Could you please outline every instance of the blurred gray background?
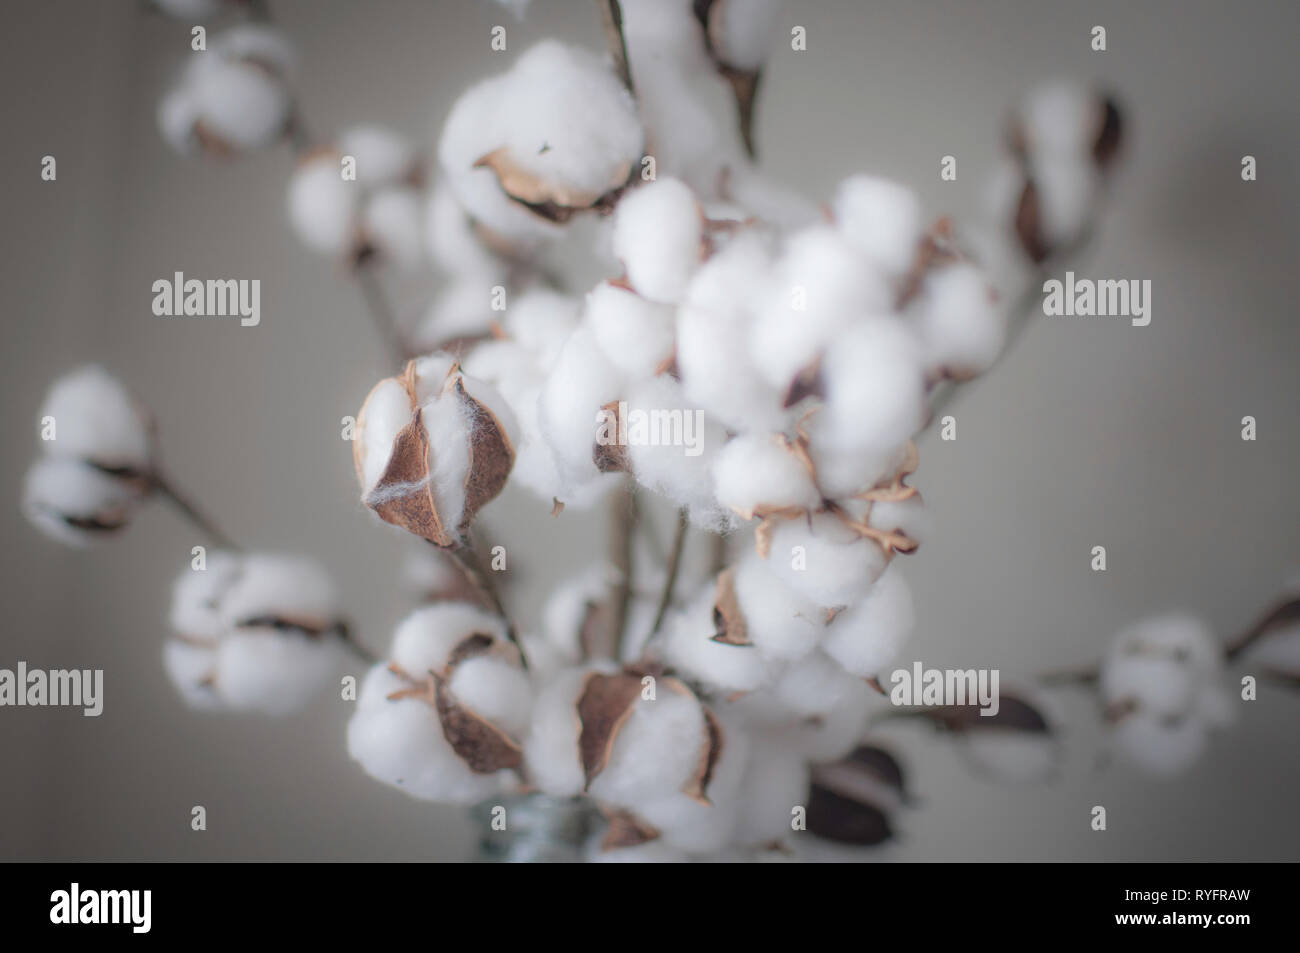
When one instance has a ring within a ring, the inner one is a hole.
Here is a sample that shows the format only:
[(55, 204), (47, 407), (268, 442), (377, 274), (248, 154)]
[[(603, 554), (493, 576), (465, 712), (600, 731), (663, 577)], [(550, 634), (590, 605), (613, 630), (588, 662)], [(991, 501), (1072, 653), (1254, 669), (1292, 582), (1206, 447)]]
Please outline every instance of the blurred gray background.
[[(350, 705), (330, 695), (288, 720), (191, 714), (176, 697), (160, 665), (170, 582), (199, 538), (162, 505), (147, 508), (126, 536), (99, 551), (71, 552), (36, 534), (18, 511), (22, 474), (37, 451), (36, 410), (52, 377), (87, 359), (105, 362), (156, 410), (167, 466), (246, 546), (314, 552), (337, 574), (362, 639), (380, 648), (407, 606), (398, 578), (404, 543), (361, 510), (339, 422), (390, 369), (352, 284), (293, 240), (282, 211), (291, 158), (284, 148), (231, 163), (179, 158), (166, 151), (153, 124), (158, 92), (188, 45), (187, 25), (142, 13), (138, 3), (49, 0), (10, 8), (3, 40), (3, 328), (0, 666), (105, 668), (105, 714), (89, 720), (75, 710), (0, 708), (0, 859), (459, 859), (472, 854), (475, 832), (460, 809), (432, 807), (371, 781), (346, 757), (342, 736)], [(1001, 667), (1004, 679), (1096, 659), (1114, 630), (1152, 611), (1185, 607), (1230, 635), (1275, 597), (1287, 572), (1300, 565), (1300, 385), (1297, 60), (1300, 7), (1291, 2), (816, 2), (790, 4), (789, 21), (808, 28), (807, 53), (776, 52), (761, 94), (758, 149), (767, 170), (818, 199), (854, 170), (887, 174), (919, 188), (931, 213), (973, 214), (997, 151), (1006, 107), (1034, 82), (1060, 75), (1105, 81), (1121, 95), (1133, 132), (1099, 250), (1082, 274), (1152, 279), (1155, 317), (1144, 330), (1114, 320), (1038, 321), (1004, 363), (957, 404), (958, 441), (924, 437), (918, 483), (934, 512), (937, 533), (905, 567), (918, 599), (918, 633), (908, 652), (928, 665)], [(867, 857), (889, 859), (1300, 860), (1299, 695), (1266, 686), (1189, 776), (1157, 782), (1119, 764), (1098, 770), (1089, 699), (1058, 693), (1074, 758), (1055, 784), (1015, 790), (970, 777), (950, 747), (914, 728), (890, 730), (923, 804), (900, 817), (901, 842)], [(490, 26), (507, 25), (512, 52), (547, 34), (600, 45), (591, 2), (536, 0), (522, 24), (488, 1), (271, 2), (276, 18), (300, 47), (302, 104), (314, 129), (381, 121), (428, 145), (460, 88), (504, 65), (487, 50)], [(547, 591), (549, 567), (592, 560), (593, 524), (513, 493), (485, 514), (494, 531), (515, 540), (524, 611)], [(262, 279), (262, 326), (248, 331), (234, 321), (172, 322), (151, 315), (151, 281), (175, 272)], [(1110, 831), (1089, 831), (1091, 805), (1109, 807)], [(1089, 51), (1091, 25), (1108, 27), (1109, 52)], [(941, 155), (958, 156), (958, 181), (938, 181)], [(1258, 157), (1259, 181), (1240, 181), (1240, 156)], [(1089, 550), (1108, 547), (1109, 572), (1089, 571)], [(1240, 417), (1258, 417), (1259, 441), (1240, 441)], [(39, 180), (42, 155), (58, 157), (57, 182)], [(190, 807), (207, 807), (208, 831), (190, 831)]]

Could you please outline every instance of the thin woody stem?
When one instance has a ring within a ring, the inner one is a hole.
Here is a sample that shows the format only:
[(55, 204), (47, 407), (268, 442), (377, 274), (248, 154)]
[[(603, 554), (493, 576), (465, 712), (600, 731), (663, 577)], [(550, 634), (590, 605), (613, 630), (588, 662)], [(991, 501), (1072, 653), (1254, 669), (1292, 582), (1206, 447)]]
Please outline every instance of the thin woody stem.
[(617, 577), (611, 597), (613, 613), (613, 642), (615, 659), (620, 658), (631, 603), (634, 541), (638, 514), (638, 507), (634, 487), (629, 477), (624, 477), (623, 482), (611, 499), (609, 549), (609, 558)]
[(150, 489), (167, 498), (185, 518), (223, 548), (239, 551), (240, 547), (232, 541), (230, 537), (187, 496), (183, 493), (160, 470), (155, 470), (150, 478)]
[(373, 268), (368, 261), (363, 261), (355, 268), (355, 276), (373, 323), (383, 339), (391, 355), (399, 364), (405, 362), (411, 355), (411, 349), (399, 327), (393, 310)]
[(350, 627), (346, 621), (340, 620), (336, 625), (335, 630), (347, 648), (362, 661), (372, 665), (377, 663), (379, 659), (376, 655), (357, 640)]
[(491, 611), (500, 618), (506, 629), (506, 636), (519, 650), (522, 667), (526, 670), (528, 666), (526, 653), (490, 571), (485, 570), (482, 566), (477, 552), (471, 545), (462, 544), (453, 548), (443, 550), (456, 564), (467, 581)]
[(689, 527), (688, 511), (684, 508), (678, 511), (677, 522), (665, 580), (651, 631), (651, 637), (659, 632), (672, 602), (676, 582), (679, 574), (681, 562)]
[(1230, 642), (1225, 653), (1227, 659), (1232, 660), (1238, 657), (1252, 644), (1269, 632), (1280, 626), (1300, 623), (1300, 597), (1291, 597), (1275, 604), (1266, 611), (1246, 630)]
[(619, 0), (596, 0), (606, 45), (613, 60), (616, 74), (630, 94), (635, 95), (635, 90), (631, 73), (623, 24), (621, 5)]

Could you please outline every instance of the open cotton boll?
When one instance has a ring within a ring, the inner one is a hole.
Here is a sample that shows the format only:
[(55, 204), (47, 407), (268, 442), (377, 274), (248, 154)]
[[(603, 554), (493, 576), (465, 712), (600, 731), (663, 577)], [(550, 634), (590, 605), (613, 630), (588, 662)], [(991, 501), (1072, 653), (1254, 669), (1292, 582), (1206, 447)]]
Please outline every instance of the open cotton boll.
[(810, 781), (809, 765), (798, 750), (780, 739), (767, 737), (766, 733), (757, 733), (752, 741), (750, 755), (740, 787), (738, 814), (734, 835), (736, 842), (745, 845), (756, 845), (778, 840), (790, 834), (794, 807), (806, 804)]
[(672, 177), (665, 177), (628, 191), (615, 209), (612, 238), (613, 253), (625, 265), (628, 280), (638, 294), (651, 301), (672, 303), (679, 301), (692, 274), (701, 261), (703, 249), (703, 217), (693, 192), (686, 184)]
[(913, 192), (900, 184), (884, 179), (866, 175), (854, 175), (840, 183), (831, 206), (836, 226), (852, 246), (874, 266), (893, 276), (901, 275), (911, 265), (922, 235), (922, 214), (919, 201)]
[(911, 592), (899, 567), (892, 564), (881, 575), (862, 600), (836, 616), (827, 628), (822, 650), (849, 673), (861, 677), (877, 676), (894, 660), (902, 646), (911, 635), (915, 619)]
[(510, 337), (535, 354), (541, 367), (548, 367), (555, 359), (570, 333), (578, 325), (582, 304), (577, 298), (542, 287), (534, 287), (516, 295), (508, 305), (502, 321), (503, 326)]
[(542, 433), (555, 455), (562, 483), (566, 488), (575, 488), (593, 480), (599, 474), (591, 453), (596, 440), (598, 412), (607, 404), (618, 399), (623, 386), (622, 377), (600, 348), (591, 327), (580, 326), (567, 339), (543, 386), (539, 401), (539, 424)]
[(140, 490), (135, 484), (109, 475), (79, 460), (56, 458), (37, 459), (27, 472), (23, 493), (23, 510), (30, 521), (49, 537), (65, 544), (80, 547), (124, 529), (131, 517), (133, 504), (140, 498)]
[(1006, 332), (1006, 314), (981, 270), (969, 264), (956, 264), (928, 274), (914, 309), (927, 369), (931, 374), (946, 371), (960, 377), (974, 376), (988, 369), (1003, 350)]
[(850, 606), (861, 600), (886, 567), (885, 553), (876, 542), (862, 537), (829, 514), (815, 514), (811, 518), (783, 521), (773, 530), (767, 566), (778, 579), (819, 606), (826, 608)]
[(808, 437), (807, 449), (813, 464), (818, 488), (828, 499), (841, 500), (868, 489), (896, 472), (901, 453), (895, 449), (881, 450), (839, 447), (827, 435), (827, 416), (819, 411), (802, 424)]
[(772, 275), (763, 288), (757, 319), (750, 341), (751, 354), (756, 366), (771, 385), (784, 391), (796, 375), (811, 364), (834, 339), (833, 355), (840, 350), (839, 334), (862, 314), (885, 314), (891, 309), (891, 293), (883, 277), (863, 267), (857, 252), (834, 227), (818, 224), (791, 235)]
[(677, 363), (686, 396), (732, 429), (782, 429), (785, 414), (782, 408), (784, 391), (765, 382), (749, 358), (747, 343), (752, 322), (748, 291), (762, 285), (771, 270), (771, 258), (764, 240), (756, 234), (741, 234), (708, 261), (693, 275), (677, 319)]
[(172, 630), (183, 636), (199, 640), (217, 640), (229, 626), (220, 609), (225, 597), (243, 571), (243, 558), (236, 554), (219, 549), (206, 553), (204, 570), (196, 570), (189, 566), (179, 574), (173, 584), (169, 619)]
[(719, 62), (738, 70), (757, 71), (763, 64), (775, 45), (779, 31), (779, 18), (783, 5), (782, 0), (714, 0), (709, 7), (707, 30), (712, 50)]
[(1192, 766), (1204, 752), (1208, 742), (1208, 730), (1203, 721), (1194, 717), (1172, 720), (1155, 715), (1136, 713), (1123, 718), (1115, 727), (1112, 736), (1115, 749), (1128, 762), (1156, 776), (1169, 777), (1182, 773)]
[(366, 398), (358, 417), (355, 433), (354, 454), (363, 494), (373, 488), (383, 474), (391, 456), (394, 442), (399, 434), (410, 423), (411, 413), (410, 395), (398, 378), (386, 378), (378, 383)]
[(53, 439), (43, 441), (42, 447), (49, 456), (84, 460), (108, 469), (125, 469), (144, 474), (151, 469), (153, 453), (151, 426), (147, 413), (118, 380), (99, 365), (87, 365), (63, 375), (54, 382), (39, 412), (43, 428), (48, 417), (53, 419)]
[(416, 269), (423, 261), (425, 256), (422, 200), (417, 189), (409, 186), (391, 186), (379, 190), (369, 197), (363, 209), (362, 227), (367, 243), (385, 260), (407, 270)]
[(616, 670), (612, 664), (603, 662), (594, 665), (559, 670), (538, 692), (524, 746), (524, 756), (530, 782), (543, 793), (559, 797), (573, 797), (582, 793), (586, 781), (579, 754), (579, 739), (582, 725), (577, 712), (577, 704), (583, 692), (589, 675), (594, 671), (608, 674)]
[(1134, 655), (1108, 659), (1102, 671), (1102, 692), (1109, 703), (1119, 704), (1129, 702), (1136, 704), (1140, 710), (1151, 714), (1173, 717), (1185, 715), (1194, 707), (1198, 685), (1194, 670), (1167, 657)]
[(169, 639), (163, 645), (163, 664), (169, 679), (188, 707), (200, 711), (214, 711), (222, 708), (222, 702), (218, 695), (212, 679), (215, 666), (216, 652), (213, 647), (194, 645), (178, 639)]
[(794, 660), (804, 657), (816, 647), (827, 631), (825, 612), (815, 604), (777, 579), (770, 570), (766, 562), (750, 550), (735, 567), (734, 584), (737, 601), (745, 620), (746, 636), (765, 658), (773, 660)]
[[(728, 439), (724, 428), (686, 400), (679, 383), (666, 374), (638, 384), (628, 395), (625, 407), (620, 407), (619, 427), (626, 426), (628, 460), (637, 483), (653, 492), (665, 495), (679, 506), (689, 508), (691, 523), (712, 528), (729, 525), (728, 515), (716, 502), (711, 471), (712, 460)], [(626, 409), (627, 421), (621, 419)]]
[(297, 237), (311, 249), (317, 252), (341, 257), (353, 251), (357, 240), (359, 191), (357, 183), (343, 180), (336, 153), (330, 151), (317, 154), (298, 166), (290, 180), (287, 204), (290, 223)]
[(468, 659), (458, 664), (449, 683), (450, 691), (460, 703), (497, 725), (509, 734), (520, 736), (527, 730), (532, 707), (533, 695), (528, 676), (518, 666), (503, 658), (485, 655)]
[(1063, 248), (1078, 240), (1093, 220), (1101, 185), (1100, 173), (1089, 157), (1074, 158), (1061, 156), (1049, 156), (1036, 159), (1030, 164), (1030, 177), (1036, 191), (1039, 228), (1043, 239), (1051, 250)]
[(814, 652), (787, 664), (779, 672), (768, 690), (784, 708), (800, 719), (823, 717), (839, 705), (842, 698), (856, 694), (860, 681), (847, 673), (822, 652)]
[(1144, 620), (1118, 633), (1102, 663), (1100, 685), (1103, 697), (1108, 704), (1135, 703), (1141, 713), (1169, 717), (1181, 717), (1203, 704), (1214, 707), (1213, 690), (1222, 666), (1222, 650), (1206, 625), (1195, 617), (1178, 613), (1171, 613)]
[(809, 463), (791, 442), (780, 434), (754, 433), (735, 436), (720, 450), (713, 464), (714, 489), (719, 502), (730, 508), (744, 519), (766, 511), (788, 508), (814, 509), (820, 504), (820, 496), (814, 483)]
[(734, 645), (713, 640), (719, 629), (714, 618), (715, 587), (710, 584), (702, 588), (689, 602), (685, 608), (672, 614), (667, 621), (664, 648), (665, 658), (674, 668), (689, 677), (721, 693), (750, 692), (762, 685), (767, 678), (767, 663), (754, 645)]
[(383, 127), (372, 125), (359, 125), (346, 130), (339, 135), (337, 145), (340, 155), (350, 156), (355, 160), (356, 182), (367, 188), (410, 180), (417, 171), (417, 160), (414, 150), (401, 136)]
[(1065, 81), (1054, 81), (1035, 88), (1027, 96), (1017, 112), (1017, 131), (1025, 150), (1031, 154), (1047, 153), (1076, 157), (1090, 154), (1101, 130), (1103, 117), (1102, 103), (1094, 91), (1083, 86)]
[(857, 325), (838, 336), (833, 347), (827, 351), (821, 367), (826, 396), (819, 436), (837, 447), (882, 452), (901, 446), (921, 425), (927, 410), (925, 384), (916, 338), (900, 320), (882, 318)]
[(348, 753), (373, 778), (402, 790), (417, 799), (455, 803), (471, 803), (501, 791), (509, 776), (509, 772), (476, 773), (458, 757), (447, 741), (436, 713), (426, 700), (412, 697), (390, 700), (388, 696), (409, 687), (407, 682), (381, 665), (373, 667), (363, 681), (354, 713), (347, 726)]
[(452, 650), (469, 637), (477, 633), (485, 634), (500, 642), (506, 637), (503, 625), (497, 617), (471, 604), (460, 602), (444, 602), (417, 608), (404, 618), (395, 631), (389, 656), (392, 661), (413, 677), (419, 678), (431, 671), (440, 671), (446, 667)]
[(241, 570), (226, 591), (220, 607), (221, 617), (228, 627), (242, 626), (253, 620), (272, 618), (314, 629), (328, 628), (336, 621), (338, 606), (334, 584), (325, 569), (314, 559), (295, 555), (252, 553), (242, 557)]
[(672, 358), (674, 346), (674, 313), (670, 307), (647, 300), (635, 293), (604, 281), (587, 295), (584, 314), (602, 351), (611, 363), (632, 381), (651, 377)]
[(286, 84), (280, 76), (269, 74), (256, 63), (241, 59), (219, 59), (214, 56), (216, 49), (195, 55), (213, 57), (191, 78), (191, 90), (199, 120), (205, 131), (230, 147), (241, 151), (261, 148), (272, 143), (285, 131), (291, 115), (292, 99)]
[(706, 739), (706, 725), (704, 713), (698, 700), (692, 694), (674, 692), (661, 685), (653, 701), (639, 696), (615, 740), (605, 767), (591, 782), (588, 789), (594, 798), (633, 808), (679, 792), (698, 767), (700, 754)]
[(295, 631), (280, 631), (270, 626), (238, 629), (222, 638), (216, 650), (213, 678), (216, 691), (223, 705), (232, 709), (257, 711), (273, 715), (283, 715), (300, 710), (325, 687), (345, 656), (341, 641), (331, 635), (311, 635)]

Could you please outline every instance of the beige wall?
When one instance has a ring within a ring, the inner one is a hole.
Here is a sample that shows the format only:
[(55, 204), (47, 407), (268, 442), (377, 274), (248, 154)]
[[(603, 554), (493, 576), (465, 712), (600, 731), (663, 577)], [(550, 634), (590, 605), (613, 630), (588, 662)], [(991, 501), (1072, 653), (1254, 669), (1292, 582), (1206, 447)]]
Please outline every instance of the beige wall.
[[(56, 548), (24, 523), (16, 510), (21, 477), (35, 451), (35, 412), (49, 378), (77, 362), (98, 358), (123, 375), (158, 412), (168, 465), (248, 545), (316, 552), (339, 575), (362, 637), (379, 647), (402, 611), (396, 574), (403, 543), (357, 507), (349, 454), (336, 429), (387, 367), (352, 287), (293, 242), (281, 213), (289, 157), (282, 151), (231, 164), (180, 160), (165, 151), (152, 124), (157, 91), (188, 40), (184, 26), (140, 14), (135, 3), (49, 0), (8, 10), (3, 75), (4, 303), (0, 419), (7, 441), (0, 468), (1, 663), (105, 668), (106, 713), (96, 720), (62, 710), (0, 709), (0, 859), (447, 859), (465, 856), (474, 837), (460, 811), (427, 806), (367, 780), (342, 749), (347, 704), (327, 698), (290, 720), (199, 716), (181, 707), (159, 663), (169, 584), (196, 539), (170, 513), (154, 508), (114, 547), (87, 554)], [(1287, 570), (1300, 565), (1297, 262), (1300, 253), (1295, 43), (1300, 8), (1288, 3), (816, 2), (792, 4), (810, 36), (806, 54), (778, 54), (765, 84), (758, 143), (768, 169), (820, 198), (849, 171), (880, 171), (921, 188), (930, 211), (972, 214), (1008, 102), (1034, 81), (1060, 73), (1105, 79), (1122, 94), (1135, 129), (1115, 208), (1087, 274), (1152, 279), (1155, 317), (1145, 330), (1103, 321), (1039, 321), (1002, 367), (958, 405), (959, 440), (925, 439), (918, 482), (935, 512), (937, 534), (907, 566), (920, 611), (912, 655), (931, 665), (1002, 667), (1004, 678), (1095, 658), (1114, 629), (1150, 611), (1185, 606), (1230, 632), (1272, 597)], [(900, 820), (906, 839), (886, 855), (903, 859), (1298, 859), (1297, 696), (1266, 689), (1190, 777), (1158, 783), (1122, 767), (1095, 768), (1087, 700), (1061, 698), (1078, 754), (1064, 778), (1049, 788), (1010, 791), (968, 777), (950, 750), (909, 728), (892, 733), (924, 802)], [(314, 127), (379, 120), (428, 143), (460, 86), (492, 69), (488, 26), (506, 22), (514, 47), (552, 32), (598, 43), (589, 3), (540, 0), (520, 27), (487, 2), (271, 3), (302, 49), (304, 105)], [(174, 272), (261, 278), (263, 326), (167, 322), (150, 314), (150, 282)], [(552, 582), (548, 567), (590, 559), (585, 524), (520, 495), (498, 502), (486, 517), (499, 534), (518, 525), (526, 605)], [(1243, 185), (1236, 173), (1242, 153), (1258, 156), (1260, 181)], [(1110, 832), (1088, 831), (1090, 805), (1110, 807)], [(1110, 52), (1087, 51), (1091, 24), (1108, 26)], [(938, 182), (938, 156), (958, 155), (958, 182)], [(1110, 571), (1090, 573), (1088, 551), (1106, 544)], [(1258, 442), (1237, 439), (1243, 414), (1259, 418)], [(39, 181), (39, 158), (57, 155), (58, 182)], [(209, 831), (189, 831), (191, 805), (208, 807)]]

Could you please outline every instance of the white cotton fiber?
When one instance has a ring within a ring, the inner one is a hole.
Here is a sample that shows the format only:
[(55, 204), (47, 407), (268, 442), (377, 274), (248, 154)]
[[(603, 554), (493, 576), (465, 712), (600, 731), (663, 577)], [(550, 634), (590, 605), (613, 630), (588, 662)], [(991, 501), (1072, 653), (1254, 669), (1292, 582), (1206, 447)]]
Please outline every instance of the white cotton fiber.
[(587, 295), (584, 316), (606, 358), (630, 380), (641, 380), (651, 377), (672, 358), (674, 346), (674, 312), (669, 306), (649, 301), (635, 293), (603, 281)]
[(304, 556), (265, 553), (252, 553), (244, 556), (241, 571), (227, 590), (220, 609), (223, 621), (229, 627), (240, 626), (249, 620), (271, 616), (287, 620), (329, 624), (334, 620), (338, 607), (334, 584), (326, 571), (316, 560)]
[(538, 693), (524, 746), (524, 756), (531, 782), (542, 792), (556, 797), (571, 797), (581, 794), (585, 781), (578, 748), (581, 725), (576, 706), (590, 674), (595, 670), (609, 675), (613, 668), (612, 664), (602, 663), (595, 666), (562, 669), (553, 676)]
[(270, 75), (256, 65), (238, 60), (217, 59), (215, 50), (192, 55), (209, 58), (203, 67), (192, 74), (191, 90), (200, 122), (215, 136), (239, 150), (251, 150), (267, 146), (283, 132), (289, 119), (292, 101), (288, 90), (281, 77)]
[(1048, 153), (1076, 158), (1089, 155), (1101, 128), (1102, 108), (1096, 94), (1088, 88), (1068, 82), (1056, 81), (1038, 86), (1027, 96), (1018, 113), (1019, 126), (1027, 151), (1033, 154)]
[(781, 522), (772, 533), (768, 567), (778, 579), (819, 606), (829, 608), (852, 605), (861, 600), (885, 568), (885, 556), (880, 546), (872, 540), (863, 538), (829, 514), (818, 514), (808, 519), (795, 519)]
[(690, 188), (678, 179), (666, 177), (627, 191), (615, 209), (612, 239), (613, 253), (625, 266), (629, 282), (641, 296), (656, 302), (678, 302), (684, 293), (687, 283), (702, 258), (702, 213)]
[(804, 657), (816, 647), (827, 631), (824, 610), (777, 579), (770, 570), (766, 562), (750, 549), (735, 567), (734, 583), (737, 600), (744, 616), (748, 638), (765, 658), (771, 660), (794, 660)]
[(895, 277), (908, 269), (914, 259), (922, 233), (921, 207), (916, 195), (906, 187), (891, 181), (867, 175), (855, 175), (840, 183), (833, 201), (832, 210), (836, 225), (853, 247), (874, 266)]
[(716, 54), (722, 63), (740, 70), (755, 71), (761, 67), (777, 43), (783, 0), (721, 0), (714, 5), (710, 16), (709, 33)]
[(892, 563), (881, 575), (862, 600), (836, 616), (827, 629), (821, 649), (848, 672), (859, 677), (870, 677), (878, 675), (893, 662), (902, 646), (911, 634), (915, 619), (911, 593), (900, 568)]
[(411, 186), (388, 186), (374, 192), (366, 201), (362, 217), (362, 228), (366, 238), (386, 261), (390, 261), (399, 267), (408, 270), (416, 269), (425, 259), (423, 211), (423, 203), (419, 191)]
[(558, 355), (568, 336), (578, 324), (582, 305), (577, 298), (540, 287), (536, 287), (515, 295), (509, 302), (502, 321), (503, 326), (511, 338), (535, 354), (542, 368), (549, 367)]
[(808, 448), (820, 490), (830, 499), (839, 500), (869, 489), (895, 472), (901, 455), (895, 449), (879, 450), (864, 448), (845, 448), (834, 444), (833, 439), (836, 434), (827, 435), (831, 428), (826, 425), (829, 419), (823, 411), (819, 411), (805, 421), (803, 426), (809, 438)]
[(806, 806), (810, 783), (809, 767), (802, 754), (793, 746), (783, 740), (767, 737), (765, 733), (756, 735), (753, 739), (744, 777), (741, 782), (735, 838), (741, 845), (760, 845), (788, 836), (792, 831), (793, 809), (797, 806)]
[(331, 152), (318, 155), (298, 166), (290, 180), (287, 204), (290, 223), (297, 237), (312, 250), (334, 256), (343, 256), (353, 251), (357, 238), (358, 220), (357, 209), (361, 194), (358, 183), (342, 179), (337, 155)]
[(782, 706), (798, 718), (821, 718), (839, 706), (842, 698), (848, 698), (857, 693), (860, 682), (841, 668), (823, 653), (814, 652), (783, 666), (769, 690)]
[(500, 283), (505, 273), (504, 262), (480, 238), (466, 212), (445, 180), (440, 178), (430, 190), (426, 207), (426, 244), (433, 263), (441, 271), (450, 275), (465, 273), (477, 273), (491, 275), (489, 284)]
[(685, 608), (672, 614), (665, 623), (666, 636), (664, 644), (665, 657), (672, 666), (690, 678), (722, 693), (753, 691), (765, 682), (768, 666), (762, 654), (753, 646), (725, 644), (713, 640), (719, 629), (714, 616), (716, 585), (709, 583), (693, 596)]
[(1203, 721), (1194, 717), (1172, 720), (1153, 715), (1134, 713), (1122, 719), (1114, 728), (1113, 738), (1116, 749), (1126, 761), (1156, 776), (1169, 777), (1182, 773), (1192, 766), (1205, 750), (1208, 742), (1208, 731)]
[(43, 432), (46, 418), (53, 418), (53, 439), (43, 441), (42, 448), (50, 456), (89, 461), (108, 468), (124, 467), (143, 473), (150, 469), (153, 449), (149, 422), (143, 409), (131, 396), (119, 381), (99, 365), (86, 365), (64, 375), (54, 382), (39, 412)]
[(721, 525), (726, 519), (714, 496), (710, 462), (727, 440), (725, 430), (686, 400), (677, 381), (665, 375), (640, 383), (629, 392), (626, 399), (628, 456), (637, 484), (666, 496), (679, 506), (690, 509), (692, 521), (705, 526)]
[(227, 593), (243, 570), (243, 557), (227, 551), (213, 550), (205, 555), (205, 569), (197, 570), (189, 565), (178, 575), (173, 584), (169, 621), (172, 629), (181, 635), (200, 640), (216, 640), (225, 632), (226, 624), (221, 612), (221, 605)]
[(45, 457), (39, 459), (29, 468), (24, 482), (23, 497), (23, 512), (35, 526), (52, 538), (67, 545), (84, 546), (96, 540), (103, 532), (76, 527), (71, 521), (89, 521), (102, 522), (110, 526), (124, 526), (129, 517), (131, 505), (138, 499), (139, 492), (125, 481), (110, 476), (78, 460)]
[(700, 704), (692, 694), (675, 692), (660, 684), (654, 701), (639, 697), (616, 739), (606, 766), (588, 787), (595, 798), (633, 807), (678, 792), (697, 767), (706, 736), (705, 718)]
[(820, 436), (836, 447), (883, 452), (903, 444), (922, 424), (926, 411), (926, 393), (919, 348), (914, 336), (901, 321), (890, 318), (861, 323), (839, 335), (822, 362), (822, 375), (825, 383), (826, 405), (819, 415)]
[(453, 696), (462, 704), (493, 723), (512, 736), (522, 737), (528, 727), (532, 706), (532, 690), (528, 676), (519, 667), (500, 657), (483, 655), (465, 660), (457, 665), (448, 686)]
[(962, 377), (975, 375), (987, 370), (1001, 353), (1006, 333), (1006, 314), (983, 273), (970, 264), (956, 264), (933, 272), (926, 278), (921, 296), (913, 305), (927, 369), (932, 375), (944, 369)]
[(835, 228), (818, 224), (791, 235), (772, 275), (765, 284), (756, 323), (749, 341), (754, 364), (772, 386), (784, 391), (796, 375), (811, 364), (834, 340), (830, 354), (839, 352), (841, 332), (861, 315), (885, 313), (891, 305), (891, 293), (883, 278), (864, 267), (857, 252)]
[(394, 442), (401, 431), (410, 423), (412, 412), (410, 397), (401, 382), (395, 378), (386, 378), (378, 383), (366, 398), (358, 417), (355, 435), (354, 453), (364, 494), (373, 488), (384, 472), (391, 457)]
[(272, 715), (284, 715), (301, 709), (323, 689), (343, 659), (342, 644), (334, 634), (313, 637), (299, 632), (280, 632), (268, 627), (235, 630), (224, 637), (217, 648), (214, 672), (215, 688), (224, 705), (235, 710), (256, 711)]
[(439, 519), (446, 532), (453, 534), (458, 533), (466, 501), (466, 482), (470, 466), (470, 438), (471, 416), (467, 407), (452, 394), (445, 391), (442, 396), (424, 404), (421, 410), (421, 419), (428, 435), (430, 468), (429, 478)]
[(356, 183), (365, 188), (370, 188), (402, 182), (409, 179), (416, 167), (416, 157), (410, 145), (399, 135), (383, 127), (371, 125), (359, 125), (346, 130), (338, 137), (337, 148), (342, 156), (351, 156), (355, 161)]
[(567, 339), (543, 386), (539, 399), (539, 423), (541, 432), (555, 455), (562, 483), (567, 487), (576, 487), (591, 481), (598, 473), (591, 454), (596, 441), (598, 413), (603, 406), (622, 397), (622, 378), (600, 349), (590, 327), (580, 326)]
[(754, 433), (734, 437), (719, 452), (713, 464), (713, 480), (717, 500), (744, 518), (751, 518), (759, 508), (768, 510), (790, 507), (812, 509), (819, 505), (820, 499), (809, 468), (790, 442), (780, 434)]
[(441, 602), (418, 608), (404, 618), (395, 631), (389, 655), (392, 661), (414, 677), (422, 677), (430, 671), (440, 671), (444, 668), (453, 649), (472, 634), (485, 634), (502, 641), (505, 634), (500, 620), (493, 615), (471, 604), (459, 602)]
[(198, 711), (213, 711), (221, 708), (222, 704), (211, 681), (214, 669), (215, 653), (213, 648), (195, 645), (176, 639), (169, 639), (163, 645), (163, 664), (170, 681), (188, 706)]

